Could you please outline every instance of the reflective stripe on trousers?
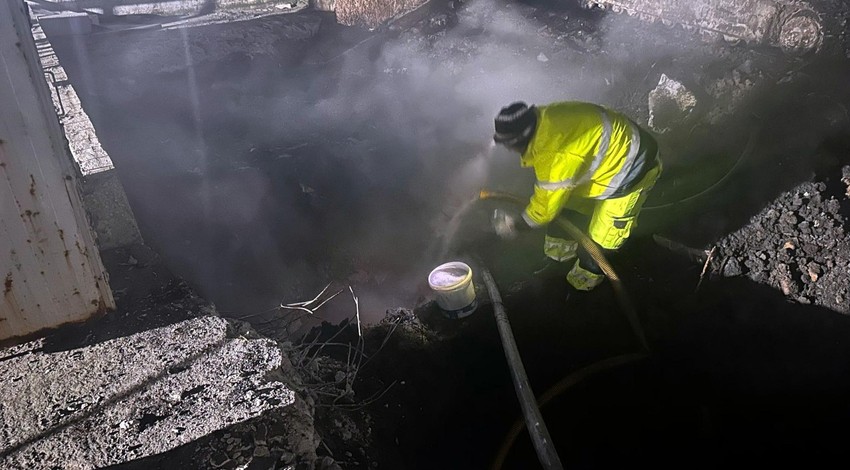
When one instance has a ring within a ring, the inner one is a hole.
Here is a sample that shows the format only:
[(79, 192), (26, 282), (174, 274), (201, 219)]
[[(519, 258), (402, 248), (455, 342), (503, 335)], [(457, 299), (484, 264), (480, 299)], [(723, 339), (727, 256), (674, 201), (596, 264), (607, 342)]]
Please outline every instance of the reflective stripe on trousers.
[(544, 239), (544, 254), (549, 258), (555, 261), (562, 262), (569, 261), (577, 256), (578, 246), (578, 242), (574, 240), (568, 240), (551, 236), (547, 234)]
[(635, 224), (639, 213), (648, 195), (649, 190), (653, 187), (661, 171), (661, 166), (656, 166), (645, 175), (642, 181), (638, 183), (632, 191), (618, 198), (596, 201), (595, 206), (587, 232), (591, 239), (600, 245), (603, 249), (613, 250), (617, 249), (628, 239)]
[(579, 259), (577, 260), (567, 275), (567, 280), (571, 286), (578, 290), (585, 291), (590, 291), (602, 283), (605, 278), (605, 274), (597, 274), (581, 267)]

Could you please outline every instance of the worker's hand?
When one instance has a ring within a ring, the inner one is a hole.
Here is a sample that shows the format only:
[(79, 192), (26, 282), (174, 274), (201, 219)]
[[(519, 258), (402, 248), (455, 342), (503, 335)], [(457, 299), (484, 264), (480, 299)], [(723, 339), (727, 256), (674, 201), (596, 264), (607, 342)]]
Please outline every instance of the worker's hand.
[(494, 230), (499, 237), (503, 239), (512, 239), (516, 237), (517, 231), (517, 221), (515, 216), (509, 214), (505, 211), (500, 209), (495, 209), (493, 215), (492, 221)]

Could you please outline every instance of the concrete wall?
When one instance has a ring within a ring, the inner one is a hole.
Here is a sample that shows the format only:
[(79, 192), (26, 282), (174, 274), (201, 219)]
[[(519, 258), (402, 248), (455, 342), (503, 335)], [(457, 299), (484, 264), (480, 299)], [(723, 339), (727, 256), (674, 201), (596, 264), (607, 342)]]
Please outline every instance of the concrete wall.
[(133, 213), (110, 156), (103, 148), (92, 123), (67, 75), (43, 30), (43, 18), (39, 18), (37, 23), (33, 24), (32, 32), (42, 67), (49, 79), (52, 100), (69, 145), (71, 155), (78, 168), (84, 205), (91, 224), (97, 236), (98, 246), (102, 250), (132, 246), (143, 242)]
[(32, 333), (41, 329), (87, 318), (96, 313), (115, 307), (101, 260), (78, 193), (76, 176), (41, 69), (22, 0), (0, 0), (0, 137), (0, 277), (2, 281), (0, 301), (0, 340)]

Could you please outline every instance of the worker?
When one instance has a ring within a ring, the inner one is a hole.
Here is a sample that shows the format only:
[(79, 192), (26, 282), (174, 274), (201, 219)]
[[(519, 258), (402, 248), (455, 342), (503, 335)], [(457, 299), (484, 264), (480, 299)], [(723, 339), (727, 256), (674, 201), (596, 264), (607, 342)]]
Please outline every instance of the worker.
[(547, 227), (543, 248), (549, 265), (562, 264), (567, 271), (567, 282), (579, 291), (588, 291), (603, 283), (604, 274), (595, 261), (557, 225), (549, 223), (563, 211), (571, 219), (584, 219), (583, 228), (590, 239), (605, 251), (617, 250), (628, 239), (642, 205), (661, 172), (657, 141), (648, 132), (620, 113), (595, 104), (580, 102), (560, 102), (542, 106), (529, 106), (521, 101), (501, 109), (495, 119), (494, 141), (519, 154), (521, 167), (533, 167), (537, 180), (529, 203), (521, 213), (511, 214), (498, 210), (494, 215), (494, 228), (502, 238), (511, 238), (520, 230)]

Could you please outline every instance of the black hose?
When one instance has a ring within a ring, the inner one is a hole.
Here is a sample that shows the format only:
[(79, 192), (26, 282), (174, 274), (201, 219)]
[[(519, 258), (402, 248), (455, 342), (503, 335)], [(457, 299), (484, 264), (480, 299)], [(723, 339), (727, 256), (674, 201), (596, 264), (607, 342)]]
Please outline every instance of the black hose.
[(492, 276), (486, 268), (482, 266), (482, 277), (493, 305), (493, 311), (517, 396), (531, 437), (540, 462), (544, 469), (562, 470), (563, 467), (536, 402), (534, 394), (529, 383), (503, 303), (500, 293)]
[[(567, 375), (541, 395), (536, 401), (539, 409), (543, 408), (552, 400), (589, 377), (614, 368), (631, 364), (649, 357), (648, 353), (631, 353), (600, 360)], [(522, 419), (517, 419), (504, 439), (491, 466), (491, 470), (501, 470), (510, 450), (524, 428)]]
[[(543, 460), (538, 444), (539, 437), (529, 423), (536, 422), (543, 423), (540, 409), (553, 399), (588, 377), (613, 368), (633, 363), (648, 357), (649, 347), (634, 307), (629, 298), (621, 281), (611, 265), (597, 245), (577, 227), (563, 217), (557, 217), (554, 222), (558, 224), (580, 243), (583, 248), (591, 255), (611, 282), (618, 300), (630, 324), (643, 352), (622, 355), (598, 361), (568, 375), (547, 390), (539, 400), (535, 400), (529, 386), (526, 391), (533, 397), (521, 398), (516, 376), (514, 382), (522, 406), (526, 424), (542, 464)], [(503, 340), (503, 344), (509, 364), (513, 363), (508, 351), (508, 345), (505, 341), (505, 335), (509, 336), (512, 347), (516, 352), (516, 347), (507, 318), (502, 310), (501, 299), (489, 272), (483, 267), (484, 279), (494, 303), (494, 310)], [(500, 470), (513, 444), (523, 429), (523, 420), (517, 419), (500, 447), (491, 467), (492, 470)], [(480, 199), (499, 200), (516, 204), (522, 204), (522, 200), (516, 196), (505, 192), (482, 190), (479, 194)], [(527, 415), (525, 407), (527, 403), (532, 403), (537, 417)], [(519, 364), (527, 387), (527, 380), (517, 352), (515, 361)], [(503, 334), (500, 318), (500, 309), (508, 332)], [(494, 297), (490, 287), (492, 282), (497, 297)], [(551, 444), (547, 431), (545, 438)], [(510, 372), (514, 373), (513, 364)]]

